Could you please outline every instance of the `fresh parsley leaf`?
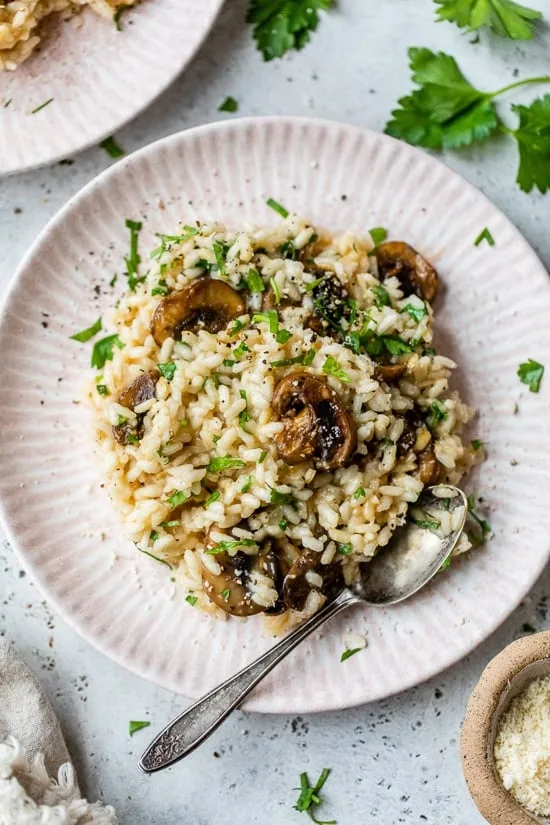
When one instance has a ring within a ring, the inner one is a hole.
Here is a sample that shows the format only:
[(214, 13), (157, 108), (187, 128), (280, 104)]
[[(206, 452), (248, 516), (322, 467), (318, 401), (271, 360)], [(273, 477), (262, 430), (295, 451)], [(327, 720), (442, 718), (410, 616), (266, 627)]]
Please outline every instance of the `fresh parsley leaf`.
[(483, 242), (481, 241), (486, 241), (489, 246), (494, 246), (495, 242), (493, 237), (491, 233), (486, 226), (480, 233), (477, 237), (474, 242), (475, 247), (479, 246)]
[(544, 372), (544, 366), (530, 358), (527, 362), (521, 363), (517, 371), (517, 374), (521, 382), (529, 386), (530, 392), (537, 393), (539, 392), (540, 387)]
[(218, 269), (221, 276), (226, 276), (227, 272), (226, 266), (226, 262), (227, 250), (223, 243), (217, 241), (213, 241), (212, 247), (215, 255)]
[(365, 497), (366, 496), (366, 492), (364, 487), (360, 486), (356, 490), (353, 495), (354, 500), (358, 500)]
[(311, 33), (317, 29), (319, 22), (319, 12), (330, 9), (334, 4), (334, 0), (251, 0), (247, 15), (247, 22), (253, 25), (253, 36), (260, 51), (265, 61), (281, 57), (291, 49), (301, 50), (309, 41)]
[(284, 493), (275, 489), (276, 488), (270, 488), (270, 502), (277, 506), (294, 505), (294, 498), (292, 493)]
[(41, 104), (31, 111), (31, 115), (39, 112), (49, 105), (52, 101), (53, 102), (54, 98), (50, 98), (43, 103)]
[(116, 347), (122, 349), (124, 346), (117, 333), (96, 341), (93, 347), (91, 359), (91, 366), (101, 370), (106, 362), (113, 359), (113, 348)]
[(381, 308), (384, 306), (391, 306), (391, 299), (387, 289), (381, 286), (374, 286), (371, 291), (372, 291), (375, 297), (375, 302), (377, 307)]
[(281, 303), (281, 293), (278, 284), (273, 276), (270, 280), (270, 286), (272, 290), (275, 302), (277, 306)]
[(254, 293), (261, 293), (265, 291), (266, 287), (264, 282), (262, 278), (256, 269), (250, 268), (248, 273), (246, 277), (246, 280), (249, 290)]
[(166, 501), (174, 508), (179, 506), (187, 501), (189, 497), (188, 494), (183, 491), (176, 491), (167, 497)]
[(223, 112), (234, 113), (238, 111), (239, 105), (238, 101), (232, 96), (228, 96), (220, 105), (218, 108), (218, 111)]
[(380, 336), (387, 351), (392, 355), (399, 355), (412, 352), (413, 348), (410, 344), (395, 336)]
[(492, 100), (498, 93), (486, 93), (475, 88), (466, 80), (453, 57), (444, 53), (435, 53), (426, 48), (413, 48), (408, 51), (413, 82), (420, 86), (409, 95), (398, 100), (399, 107), (392, 112), (392, 118), (386, 126), (386, 133), (415, 145), (433, 149), (456, 149), (487, 138), (497, 129), (499, 122)]
[[(287, 209), (278, 202), (272, 198), (269, 198), (266, 202), (267, 206), (268, 206), (275, 211), (284, 219), (288, 217), (289, 213)], [(298, 0), (299, 3), (302, 0)]]
[(362, 648), (354, 648), (352, 649), (346, 649), (342, 654), (340, 659), (341, 663), (345, 661), (362, 650)]
[(100, 317), (95, 323), (86, 329), (72, 335), (70, 338), (81, 343), (85, 343), (95, 336), (102, 328), (102, 320)]
[(266, 450), (262, 450), (262, 451), (259, 458), (259, 464), (262, 464), (267, 456), (267, 452)]
[(550, 93), (532, 102), (529, 106), (515, 105), (511, 108), (520, 118), (519, 127), (512, 133), (518, 144), (520, 160), (517, 176), (517, 183), (524, 192), (530, 192), (535, 186), (543, 194), (550, 190)]
[(152, 724), (148, 721), (129, 721), (129, 735), (132, 736), (138, 731), (148, 727)]
[(348, 373), (341, 369), (337, 361), (334, 357), (329, 355), (326, 358), (322, 368), (323, 372), (336, 378), (344, 383), (351, 383), (352, 380)]
[(193, 607), (197, 604), (199, 598), (191, 594), (190, 594), (186, 597), (185, 601)]
[(448, 419), (448, 413), (445, 407), (439, 400), (436, 399), (430, 402), (430, 414), (427, 419), (426, 424), (432, 429), (444, 420)]
[(150, 291), (152, 296), (156, 295), (160, 295), (164, 296), (168, 295), (171, 291), (167, 284), (165, 280), (160, 279), (156, 286)]
[(407, 312), (413, 319), (418, 324), (428, 313), (425, 303), (421, 306), (414, 304), (410, 303), (405, 306), (401, 311), (401, 313)]
[(368, 230), (375, 248), (381, 243), (387, 239), (388, 235), (388, 230), (383, 227), (375, 227)]
[(336, 820), (324, 821), (318, 820), (313, 813), (314, 808), (322, 804), (320, 793), (331, 772), (330, 769), (324, 768), (314, 786), (311, 786), (307, 773), (300, 774), (300, 794), (297, 801), (294, 806), (295, 810), (302, 812), (307, 812), (313, 822), (317, 825), (337, 825)]
[(210, 496), (205, 500), (204, 505), (204, 507), (207, 508), (221, 497), (221, 493), (219, 491), (215, 491), (210, 494)]
[(245, 483), (241, 489), (241, 493), (244, 494), (248, 493), (251, 490), (253, 482), (253, 476), (249, 475), (246, 482)]
[(245, 462), (240, 459), (234, 458), (230, 456), (219, 456), (211, 459), (207, 467), (207, 472), (212, 473), (217, 473), (234, 469), (239, 469), (245, 466)]
[(471, 446), (474, 451), (475, 452), (479, 451), (484, 445), (482, 441), (478, 439), (475, 439), (471, 441)]
[(241, 539), (239, 540), (223, 540), (205, 551), (206, 554), (215, 555), (234, 549), (241, 547), (253, 546), (257, 545), (255, 541), (251, 539)]
[(120, 147), (112, 135), (104, 140), (99, 144), (100, 148), (104, 149), (111, 158), (117, 159), (121, 157), (125, 154), (124, 150)]
[(173, 380), (177, 367), (175, 362), (172, 361), (167, 363), (157, 365), (159, 371), (164, 378), (169, 381)]
[(437, 15), (439, 21), (445, 20), (454, 23), (461, 28), (467, 28), (471, 32), (487, 26), (497, 35), (515, 40), (532, 40), (534, 23), (542, 18), (542, 13), (519, 4), (511, 0), (434, 0), (438, 6)]
[(307, 352), (295, 357), (271, 362), (271, 368), (277, 368), (295, 365), (299, 365), (310, 366), (315, 357), (315, 350), (310, 348)]

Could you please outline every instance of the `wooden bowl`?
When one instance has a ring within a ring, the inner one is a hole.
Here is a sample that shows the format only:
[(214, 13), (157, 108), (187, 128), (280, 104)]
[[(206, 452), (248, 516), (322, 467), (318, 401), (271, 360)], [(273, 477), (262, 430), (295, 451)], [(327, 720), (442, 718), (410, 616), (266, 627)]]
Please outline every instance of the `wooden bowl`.
[(494, 743), (500, 719), (514, 697), (524, 690), (533, 679), (550, 676), (550, 630), (519, 639), (508, 646), (488, 664), (470, 698), (461, 735), (461, 751), (463, 771), (469, 791), (480, 812), (491, 825), (548, 825), (550, 819), (535, 815), (519, 804), (503, 786), (494, 764), (493, 755)]

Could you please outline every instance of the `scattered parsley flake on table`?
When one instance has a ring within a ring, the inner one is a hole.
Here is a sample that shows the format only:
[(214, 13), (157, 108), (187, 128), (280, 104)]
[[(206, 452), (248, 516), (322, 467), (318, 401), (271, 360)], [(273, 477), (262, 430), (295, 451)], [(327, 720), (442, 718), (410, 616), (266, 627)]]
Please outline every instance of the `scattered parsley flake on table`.
[(35, 114), (39, 112), (53, 102), (54, 98), (50, 98), (40, 105), (31, 111), (31, 114)]
[(336, 820), (325, 821), (317, 820), (313, 812), (313, 808), (322, 804), (323, 801), (319, 795), (331, 772), (329, 768), (324, 768), (321, 773), (315, 785), (311, 786), (308, 776), (305, 772), (300, 775), (300, 795), (294, 807), (298, 812), (307, 812), (313, 822), (317, 825), (337, 825)]
[(146, 728), (150, 726), (150, 721), (129, 721), (129, 735), (132, 736), (136, 732), (142, 729)]
[(358, 653), (364, 648), (357, 648), (347, 649), (342, 653), (340, 658), (340, 662), (343, 662)]
[(218, 111), (223, 112), (234, 113), (238, 111), (239, 105), (237, 100), (233, 96), (228, 96), (218, 108)]
[(544, 366), (532, 359), (528, 359), (528, 361), (520, 364), (517, 373), (522, 383), (526, 384), (529, 388), (530, 392), (538, 393), (544, 373)]
[(475, 247), (479, 246), (483, 242), (481, 241), (486, 241), (489, 246), (494, 246), (495, 242), (493, 237), (491, 233), (486, 226), (480, 233), (474, 242)]
[(124, 156), (125, 152), (116, 141), (114, 137), (110, 136), (104, 140), (99, 144), (100, 148), (104, 149), (111, 158), (117, 159)]
[(438, 20), (451, 22), (462, 28), (466, 28), (471, 32), (487, 27), (499, 36), (516, 40), (531, 40), (534, 32), (534, 24), (543, 18), (542, 12), (527, 7), (510, 0), (434, 0), (439, 7), (437, 11)]
[(246, 19), (247, 22), (253, 25), (253, 36), (260, 51), (266, 61), (281, 57), (288, 51), (293, 49), (300, 50), (309, 42), (311, 33), (317, 29), (320, 20), (319, 12), (330, 9), (334, 4), (334, 0), (251, 0)]

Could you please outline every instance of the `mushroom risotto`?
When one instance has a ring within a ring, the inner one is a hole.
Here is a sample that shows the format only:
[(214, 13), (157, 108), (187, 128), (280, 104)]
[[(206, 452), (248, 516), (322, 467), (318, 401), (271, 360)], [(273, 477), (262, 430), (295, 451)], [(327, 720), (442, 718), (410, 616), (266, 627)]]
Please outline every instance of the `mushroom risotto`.
[(84, 6), (89, 6), (99, 14), (113, 19), (121, 9), (135, 4), (138, 0), (9, 0), (5, 3), (0, 3), (0, 69), (13, 70), (30, 56), (41, 40), (41, 27), (45, 19), (55, 13), (61, 14), (62, 18), (68, 18)]
[[(425, 486), (445, 481), (456, 484), (475, 461), (475, 454), (459, 437), (472, 412), (447, 385), (455, 363), (432, 348), (433, 301), (438, 291), (438, 272), (406, 242), (385, 240), (385, 229), (360, 238), (350, 233), (335, 237), (271, 202), (284, 218), (277, 227), (231, 231), (218, 224), (185, 225), (174, 235), (161, 236), (149, 274), (138, 277), (138, 223), (127, 222), (132, 237), (127, 267), (129, 289), (108, 319), (114, 333), (96, 342), (92, 360), (101, 373), (88, 385), (100, 454), (113, 502), (138, 549), (169, 565), (188, 602), (210, 612), (244, 617), (259, 613), (269, 615), (275, 633), (289, 622), (309, 615), (358, 574), (358, 567), (385, 545)], [(465, 536), (458, 550), (469, 547)]]

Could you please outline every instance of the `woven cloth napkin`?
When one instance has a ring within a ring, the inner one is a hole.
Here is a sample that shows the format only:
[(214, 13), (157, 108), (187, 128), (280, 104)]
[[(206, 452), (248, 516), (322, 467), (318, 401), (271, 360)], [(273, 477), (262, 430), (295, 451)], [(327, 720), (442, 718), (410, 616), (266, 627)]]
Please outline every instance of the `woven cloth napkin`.
[(38, 682), (5, 639), (0, 639), (0, 825), (120, 825), (112, 807), (97, 803), (91, 804), (81, 797), (76, 775), (57, 719)]

